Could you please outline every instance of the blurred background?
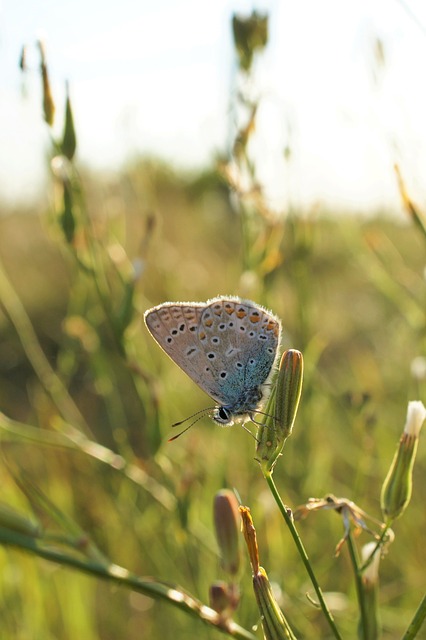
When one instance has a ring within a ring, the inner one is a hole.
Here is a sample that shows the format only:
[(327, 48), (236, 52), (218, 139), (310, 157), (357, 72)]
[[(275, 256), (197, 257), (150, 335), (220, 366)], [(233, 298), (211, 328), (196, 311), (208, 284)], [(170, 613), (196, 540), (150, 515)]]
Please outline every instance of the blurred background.
[[(397, 210), (399, 202), (391, 168), (396, 161), (404, 166), (416, 198), (426, 199), (422, 171), (426, 158), (425, 93), (422, 88), (421, 61), (426, 53), (426, 10), (421, 0), (344, 3), (335, 0), (288, 3), (270, 0), (254, 5), (246, 0), (220, 0), (209, 4), (186, 0), (177, 3), (165, 0), (154, 3), (124, 1), (119, 10), (100, 2), (63, 2), (60, 7), (53, 1), (12, 3), (3, 0), (0, 6), (1, 142), (4, 150), (0, 159), (1, 194), (15, 201), (42, 194), (43, 167), (39, 155), (48, 134), (37, 116), (39, 109), (38, 58), (33, 46), (36, 39), (45, 39), (51, 71), (51, 83), (58, 100), (63, 99), (65, 79), (69, 81), (79, 130), (79, 160), (97, 168), (117, 170), (130, 158), (142, 154), (154, 154), (179, 167), (192, 168), (209, 165), (216, 154), (228, 151), (235, 121), (231, 98), (237, 70), (230, 35), (232, 13), (268, 12), (269, 19), (268, 45), (255, 63), (256, 91), (263, 98), (258, 110), (255, 140), (260, 176), (270, 198), (279, 209), (290, 201), (303, 208), (315, 204), (359, 211)], [(25, 82), (15, 70), (23, 43), (28, 45)]]
[[(261, 562), (275, 584), (280, 602), (300, 638), (331, 637), (320, 613), (305, 599), (310, 585), (254, 459), (256, 442), (240, 428), (221, 429), (206, 418), (176, 442), (170, 443), (171, 425), (212, 403), (159, 349), (142, 325), (144, 310), (167, 300), (205, 300), (219, 294), (241, 295), (265, 305), (282, 318), (286, 345), (304, 352), (305, 383), (297, 422), (274, 474), (285, 503), (292, 507), (330, 492), (352, 500), (375, 518), (380, 518), (380, 490), (405, 421), (407, 401), (425, 398), (426, 363), (425, 206), (426, 99), (420, 72), (426, 51), (426, 12), (422, 2), (281, 2), (149, 3), (47, 2), (1, 2), (0, 11), (0, 416), (2, 502), (36, 518), (46, 532), (70, 536), (77, 524), (111, 560), (140, 575), (180, 584), (207, 605), (209, 585), (223, 576), (212, 524), (213, 496), (224, 487), (235, 489), (252, 511), (258, 534)], [(0, 548), (2, 637), (19, 639), (83, 637), (87, 639), (219, 637), (219, 633), (170, 606), (7, 548)], [(380, 600), (384, 639), (400, 639), (415, 610), (424, 584), (425, 452), (420, 442), (412, 501), (404, 517), (394, 525), (396, 540), (382, 563)], [(312, 515), (298, 526), (324, 591), (333, 592), (333, 608), (343, 637), (354, 637), (357, 620), (355, 590), (345, 547), (337, 560), (333, 552), (344, 530), (334, 511)], [(247, 557), (243, 554), (240, 584), (242, 599), (234, 618), (248, 629), (259, 623)], [(35, 497), (36, 486), (64, 517)], [(99, 454), (96, 442), (112, 452), (111, 459)], [(116, 454), (131, 467), (119, 469)], [(359, 543), (371, 541), (364, 532)]]

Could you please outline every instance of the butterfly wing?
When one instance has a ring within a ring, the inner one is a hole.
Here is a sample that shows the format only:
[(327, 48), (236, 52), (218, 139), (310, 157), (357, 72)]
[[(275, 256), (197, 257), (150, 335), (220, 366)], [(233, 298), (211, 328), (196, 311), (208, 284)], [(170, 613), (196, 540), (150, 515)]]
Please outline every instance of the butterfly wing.
[(215, 394), (215, 385), (211, 373), (207, 372), (209, 362), (204, 345), (200, 343), (198, 334), (202, 312), (205, 307), (205, 303), (165, 303), (147, 311), (144, 317), (146, 325), (151, 334), (158, 344), (167, 354), (196, 384), (218, 402), (223, 400)]
[(224, 298), (220, 297), (210, 301), (202, 312), (198, 334), (208, 360), (206, 375), (211, 376), (215, 386), (215, 394), (210, 394), (223, 404), (230, 407), (237, 406), (247, 390), (260, 388), (268, 381), (277, 358), (281, 332), (280, 320), (262, 307), (250, 301), (233, 298)]
[(150, 332), (159, 345), (171, 358), (196, 384), (221, 405), (230, 406), (237, 405), (245, 390), (260, 387), (267, 381), (272, 371), (277, 356), (281, 332), (281, 324), (278, 318), (257, 304), (235, 297), (219, 297), (204, 303), (165, 303), (145, 312), (145, 322)]

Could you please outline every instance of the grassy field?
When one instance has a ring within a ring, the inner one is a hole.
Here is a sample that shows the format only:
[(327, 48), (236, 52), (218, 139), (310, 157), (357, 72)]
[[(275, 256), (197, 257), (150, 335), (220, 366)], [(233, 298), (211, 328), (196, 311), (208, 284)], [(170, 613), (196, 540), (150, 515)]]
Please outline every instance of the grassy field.
[[(217, 492), (229, 488), (252, 513), (261, 561), (293, 635), (266, 634), (266, 638), (393, 640), (415, 638), (406, 632), (424, 593), (426, 511), (425, 454), (421, 440), (413, 473), (413, 498), (401, 517), (391, 522), (395, 538), (380, 563), (380, 586), (371, 591), (377, 606), (368, 610), (368, 588), (357, 555), (373, 535), (349, 519), (347, 540), (336, 558), (335, 549), (344, 534), (344, 510), (321, 510), (296, 523), (315, 575), (310, 579), (291, 535), (293, 525), (283, 503), (292, 509), (329, 494), (354, 502), (371, 517), (382, 521), (380, 494), (406, 420), (407, 402), (426, 398), (426, 334), (425, 223), (400, 184), (401, 210), (397, 216), (356, 217), (344, 211), (299, 211), (289, 204), (282, 213), (272, 212), (259, 184), (250, 145), (257, 109), (250, 72), (253, 59), (267, 44), (268, 19), (254, 12), (246, 19), (233, 16), (233, 37), (238, 64), (233, 110), (236, 119), (235, 142), (227, 157), (205, 172), (188, 175), (155, 159), (138, 158), (116, 175), (96, 175), (74, 163), (77, 140), (70, 97), (66, 103), (62, 137), (53, 132), (55, 109), (43, 42), (38, 44), (45, 125), (50, 128), (50, 179), (44, 204), (13, 212), (2, 206), (0, 221), (0, 477), (0, 637), (9, 640), (106, 640), (216, 638), (224, 633), (248, 640), (262, 638), (261, 617), (253, 590), (251, 565), (260, 585), (253, 540), (250, 559), (238, 532), (240, 569), (225, 568), (225, 544), (215, 529), (225, 525), (217, 515)], [(256, 425), (250, 425), (254, 438), (239, 426), (223, 429), (204, 417), (179, 439), (169, 443), (173, 424), (211, 406), (211, 400), (159, 349), (143, 324), (143, 311), (166, 301), (204, 301), (218, 295), (238, 295), (270, 308), (284, 322), (283, 348), (301, 351), (304, 359), (303, 390), (292, 436), (287, 440), (273, 476), (282, 504), (256, 459)], [(228, 598), (221, 616), (209, 608), (212, 593)], [(335, 626), (316, 605), (323, 593), (335, 619)], [(377, 534), (381, 525), (367, 520)], [(356, 634), (362, 608), (361, 633)], [(291, 148), (284, 155), (291, 163)]]
[[(0, 218), (0, 397), (2, 418), (2, 502), (37, 520), (43, 528), (41, 546), (77, 557), (90, 557), (86, 534), (109, 560), (141, 576), (179, 585), (207, 605), (210, 584), (227, 578), (221, 568), (213, 525), (213, 497), (222, 488), (235, 489), (252, 512), (257, 532), (261, 562), (277, 589), (278, 599), (298, 638), (332, 638), (324, 617), (304, 596), (315, 594), (255, 460), (255, 441), (241, 428), (222, 429), (205, 418), (176, 442), (168, 443), (172, 424), (212, 403), (161, 351), (143, 326), (144, 310), (167, 300), (205, 300), (219, 294), (241, 295), (265, 305), (282, 318), (285, 331), (284, 346), (301, 350), (305, 363), (304, 388), (293, 434), (286, 444), (273, 476), (285, 503), (292, 507), (329, 493), (352, 500), (380, 520), (380, 491), (404, 424), (408, 400), (425, 398), (425, 378), (412, 373), (413, 360), (425, 354), (426, 334), (425, 237), (402, 210), (397, 219), (334, 216), (297, 212), (273, 219), (253, 201), (229, 199), (229, 184), (216, 172), (184, 176), (157, 161), (140, 160), (118, 176), (73, 175), (67, 227), (65, 183), (58, 183), (50, 209)], [(168, 603), (22, 551), (9, 544), (0, 549), (0, 605), (1, 637), (17, 640), (148, 638), (217, 638), (221, 633)], [(424, 585), (426, 512), (425, 453), (420, 442), (411, 503), (403, 517), (394, 523), (395, 540), (381, 564), (379, 600), (384, 639), (401, 638), (419, 603)], [(342, 519), (332, 511), (324, 511), (297, 524), (318, 579), (329, 598), (342, 638), (355, 638), (358, 617), (354, 582), (346, 547), (336, 559), (333, 550), (343, 534)], [(241, 600), (234, 619), (248, 631), (259, 622), (247, 555), (244, 551), (239, 581)], [(369, 542), (372, 538), (363, 531), (357, 543)]]

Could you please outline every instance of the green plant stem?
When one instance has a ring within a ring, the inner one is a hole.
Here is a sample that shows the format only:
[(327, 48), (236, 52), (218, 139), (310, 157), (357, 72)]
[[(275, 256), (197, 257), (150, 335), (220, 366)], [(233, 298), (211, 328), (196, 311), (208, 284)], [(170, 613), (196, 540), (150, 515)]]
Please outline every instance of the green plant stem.
[(367, 615), (365, 603), (364, 592), (362, 581), (362, 571), (360, 571), (358, 557), (356, 547), (354, 543), (352, 534), (349, 530), (347, 542), (350, 558), (353, 568), (357, 596), (360, 614), (361, 623), (361, 627), (363, 630), (367, 629)]
[(375, 547), (367, 559), (360, 568), (359, 566), (357, 571), (361, 574), (371, 563), (377, 551), (383, 544), (388, 531), (389, 531), (391, 523), (387, 523), (383, 529), (381, 533), (380, 537), (377, 541)]
[(21, 301), (7, 276), (0, 262), (0, 299), (18, 335), (24, 350), (42, 386), (55, 405), (64, 420), (75, 425), (84, 432), (90, 433), (89, 427), (69, 394), (62, 381), (52, 368), (41, 347), (29, 317)]
[[(96, 241), (97, 236), (92, 219), (88, 213), (83, 192), (81, 179), (75, 164), (71, 162), (71, 177), (69, 187), (71, 191), (74, 205), (78, 208), (81, 219), (81, 225), (86, 240), (85, 249), (88, 255), (89, 264), (85, 264), (84, 260), (80, 257), (80, 252), (73, 243), (69, 243), (68, 247), (79, 269), (93, 282), (109, 331), (120, 356), (126, 358), (122, 338), (117, 331), (112, 314), (111, 303), (111, 294), (104, 265), (104, 258), (111, 261), (101, 243)], [(62, 152), (60, 146), (56, 141), (52, 139), (53, 154)]]
[[(118, 332), (113, 317), (113, 312), (111, 306), (111, 291), (108, 285), (108, 279), (105, 270), (103, 256), (110, 260), (101, 243), (95, 241), (96, 237), (92, 218), (89, 216), (85, 202), (81, 186), (81, 179), (74, 165), (73, 164), (74, 176), (74, 184), (79, 186), (74, 188), (79, 197), (80, 211), (85, 223), (85, 234), (87, 245), (87, 249), (91, 263), (90, 268), (87, 273), (92, 280), (108, 327), (112, 338), (120, 356), (126, 360), (126, 352), (123, 343), (123, 338)], [(74, 253), (78, 263), (80, 264), (80, 259), (77, 251), (74, 248)]]
[(308, 557), (298, 533), (293, 520), (290, 514), (282, 501), (273, 479), (271, 472), (264, 472), (264, 476), (289, 530), (292, 536), (300, 556), (304, 564), (318, 598), (319, 604), (326, 618), (335, 638), (339, 640), (343, 640), (335, 624), (334, 619), (326, 603), (320, 587), (313, 571)]
[(418, 608), (404, 635), (403, 634), (402, 640), (411, 640), (415, 638), (421, 627), (426, 617), (426, 593), (422, 599)]
[(142, 487), (156, 500), (169, 511), (175, 510), (177, 502), (175, 496), (142, 468), (127, 461), (124, 457), (88, 438), (82, 433), (67, 423), (59, 423), (60, 432), (46, 430), (18, 422), (9, 418), (4, 414), (0, 412), (0, 442), (7, 441), (26, 441), (37, 445), (64, 449), (77, 450), (104, 464), (108, 465), (117, 472), (122, 473), (132, 481)]
[(38, 540), (0, 527), (0, 544), (17, 548), (32, 553), (49, 561), (70, 567), (95, 577), (110, 581), (155, 599), (164, 600), (170, 604), (224, 633), (240, 640), (256, 640), (256, 636), (231, 620), (222, 618), (218, 613), (192, 596), (177, 585), (163, 583), (150, 578), (141, 578), (131, 573), (126, 569), (112, 563), (102, 563), (81, 559), (67, 554), (57, 549), (42, 546)]

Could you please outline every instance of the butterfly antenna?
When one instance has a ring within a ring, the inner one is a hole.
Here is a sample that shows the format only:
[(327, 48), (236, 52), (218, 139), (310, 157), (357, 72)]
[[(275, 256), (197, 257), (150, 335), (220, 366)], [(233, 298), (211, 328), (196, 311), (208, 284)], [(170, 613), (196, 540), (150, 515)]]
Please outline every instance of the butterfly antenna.
[[(182, 431), (176, 435), (168, 439), (168, 442), (172, 442), (172, 441), (177, 439), (179, 437), (184, 433), (189, 430), (189, 428), (195, 423), (192, 423)], [(171, 426), (175, 426), (177, 425), (173, 425)]]
[[(174, 441), (187, 431), (195, 424), (204, 417), (202, 415), (198, 417), (192, 422), (183, 430), (176, 435), (168, 439), (168, 442)], [(187, 421), (189, 418), (186, 419), (178, 423), (173, 424), (172, 427), (177, 426), (182, 423)], [(200, 411), (190, 417), (193, 417), (198, 413), (203, 413), (208, 410), (203, 410), (202, 412)]]
[(212, 410), (212, 408), (207, 408), (200, 410), (180, 421), (176, 422), (171, 425), (173, 427), (180, 426), (189, 420), (201, 414), (205, 414)]

